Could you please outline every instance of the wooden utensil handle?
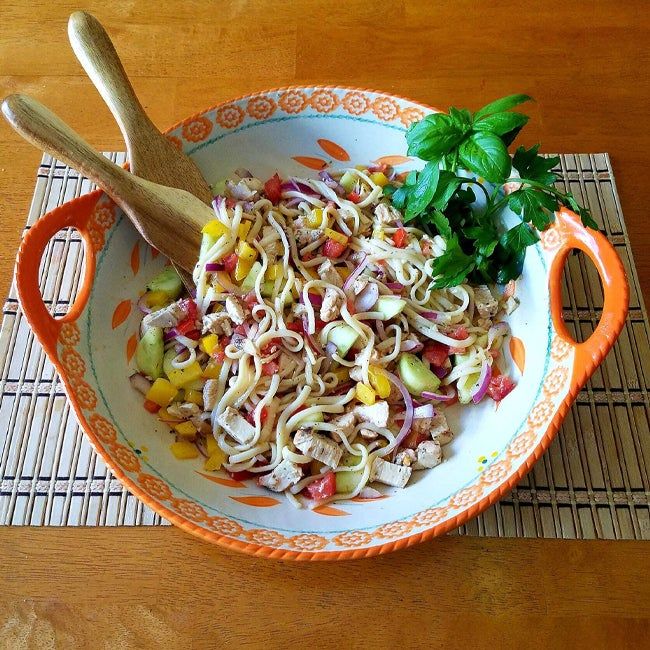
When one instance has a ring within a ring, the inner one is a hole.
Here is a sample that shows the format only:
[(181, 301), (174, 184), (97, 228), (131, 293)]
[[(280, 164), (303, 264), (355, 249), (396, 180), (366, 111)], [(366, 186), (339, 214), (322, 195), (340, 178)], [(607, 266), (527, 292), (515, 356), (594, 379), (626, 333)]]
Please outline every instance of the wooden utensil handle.
[(76, 169), (103, 188), (107, 193), (115, 198), (132, 193), (135, 185), (134, 177), (130, 174), (104, 157), (94, 149), (74, 131), (51, 111), (34, 99), (25, 95), (12, 94), (2, 102), (2, 113), (15, 130), (31, 143)]
[(144, 129), (157, 129), (146, 114), (135, 93), (112, 42), (100, 22), (92, 15), (79, 10), (71, 15), (68, 24), (68, 34), (71, 45), (79, 61), (115, 117), (123, 134), (134, 133)]

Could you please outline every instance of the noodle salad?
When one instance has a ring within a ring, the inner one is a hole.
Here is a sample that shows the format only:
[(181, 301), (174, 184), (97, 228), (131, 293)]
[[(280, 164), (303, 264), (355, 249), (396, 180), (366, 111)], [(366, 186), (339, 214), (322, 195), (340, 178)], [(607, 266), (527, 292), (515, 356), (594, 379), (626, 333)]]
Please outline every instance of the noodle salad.
[(403, 214), (388, 201), (386, 189), (403, 185), (390, 167), (376, 165), (322, 173), (316, 178), (280, 178), (277, 173), (265, 183), (241, 168), (215, 189), (214, 219), (205, 225), (199, 259), (194, 272), (196, 296), (183, 296), (181, 280), (170, 266), (150, 282), (138, 303), (144, 314), (135, 358), (140, 371), (130, 377), (133, 387), (145, 395), (145, 407), (168, 425), (175, 438), (170, 449), (178, 459), (204, 457), (205, 471), (225, 470), (236, 480), (255, 478), (260, 486), (284, 494), (296, 506), (360, 497), (377, 498), (376, 484), (405, 488), (414, 471), (434, 468), (443, 461), (443, 446), (453, 438), (444, 413), (446, 405), (503, 399), (515, 386), (510, 378), (498, 372), (496, 361), (509, 330), (503, 319), (517, 307), (512, 281), (499, 290), (496, 286), (463, 284), (434, 289), (433, 263), (446, 252), (444, 238), (404, 224)]

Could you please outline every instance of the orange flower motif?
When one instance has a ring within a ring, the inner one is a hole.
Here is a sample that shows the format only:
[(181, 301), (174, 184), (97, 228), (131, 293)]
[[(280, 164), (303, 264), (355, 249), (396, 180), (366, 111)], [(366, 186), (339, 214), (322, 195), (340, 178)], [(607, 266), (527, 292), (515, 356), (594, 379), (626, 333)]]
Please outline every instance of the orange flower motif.
[(288, 90), (279, 97), (278, 103), (281, 109), (285, 112), (291, 114), (299, 113), (306, 108), (308, 101), (306, 94), (298, 90)]
[(511, 458), (520, 456), (529, 453), (536, 443), (537, 436), (534, 430), (528, 429), (515, 438), (510, 445), (507, 452), (507, 456)]
[(392, 99), (385, 97), (377, 97), (372, 104), (372, 111), (380, 120), (389, 121), (395, 119), (399, 112), (399, 107)]
[(95, 394), (91, 387), (86, 382), (80, 381), (74, 385), (74, 393), (80, 405), (84, 409), (89, 410), (94, 409), (97, 403), (97, 399)]
[(116, 442), (111, 448), (115, 461), (125, 470), (131, 472), (140, 472), (140, 461), (131, 449)]
[(262, 120), (269, 117), (276, 111), (276, 103), (271, 97), (265, 96), (258, 96), (250, 99), (247, 106), (247, 112), (251, 117)]
[(551, 348), (551, 356), (554, 360), (559, 361), (564, 359), (568, 354), (571, 348), (570, 344), (556, 335), (552, 341)]
[(499, 482), (506, 478), (511, 466), (511, 460), (507, 458), (494, 463), (487, 468), (481, 475), (481, 482), (485, 484), (490, 484)]
[(418, 525), (432, 525), (444, 519), (449, 509), (445, 507), (435, 507), (417, 513), (413, 518), (414, 523)]
[(458, 508), (474, 505), (480, 498), (483, 492), (482, 486), (477, 485), (473, 485), (459, 491), (453, 496), (449, 502), (451, 506)]
[(96, 436), (103, 442), (108, 443), (113, 443), (116, 439), (116, 431), (114, 426), (102, 416), (96, 413), (94, 413), (89, 419), (89, 423)]
[(112, 227), (115, 221), (115, 205), (112, 203), (105, 203), (102, 205), (97, 205), (94, 210), (91, 218), (91, 222), (97, 225), (101, 230), (106, 230)]
[(183, 144), (181, 139), (177, 137), (172, 135), (168, 135), (167, 138), (169, 141), (177, 150), (182, 151), (183, 149)]
[(351, 531), (349, 532), (340, 534), (333, 538), (333, 542), (339, 546), (356, 547), (364, 546), (370, 543), (373, 538), (370, 533), (363, 531)]
[(402, 110), (399, 115), (399, 118), (403, 125), (407, 127), (413, 123), (420, 120), (424, 117), (424, 111), (418, 108), (412, 107)]
[(543, 389), (545, 396), (553, 396), (559, 392), (565, 384), (568, 377), (568, 370), (565, 366), (556, 368), (549, 374), (544, 383)]
[(287, 543), (287, 538), (284, 536), (274, 531), (263, 529), (253, 529), (245, 531), (244, 536), (250, 541), (260, 545), (278, 547)]
[(313, 92), (310, 99), (311, 106), (319, 113), (331, 113), (339, 104), (339, 100), (335, 93), (329, 90), (321, 89)]
[(104, 234), (102, 230), (97, 226), (91, 223), (88, 228), (88, 235), (90, 239), (94, 252), (99, 252), (103, 248), (105, 241)]
[(80, 339), (80, 335), (78, 327), (75, 323), (66, 323), (62, 325), (59, 335), (59, 341), (65, 345), (73, 346), (79, 343)]
[(328, 542), (327, 539), (321, 536), (313, 534), (302, 534), (289, 538), (289, 544), (293, 547), (300, 550), (312, 551), (321, 549), (326, 546)]
[(548, 251), (551, 251), (559, 247), (562, 241), (562, 238), (559, 232), (557, 227), (551, 227), (544, 231), (540, 235), (541, 243), (544, 249)]
[(532, 427), (537, 427), (544, 424), (552, 417), (553, 411), (553, 405), (550, 401), (546, 400), (539, 403), (532, 409), (528, 418), (528, 424)]
[(61, 357), (63, 365), (70, 375), (80, 377), (85, 373), (86, 367), (84, 360), (73, 348), (64, 348)]
[(182, 130), (182, 134), (185, 139), (191, 142), (200, 142), (206, 139), (212, 130), (212, 124), (210, 120), (203, 116), (199, 116), (183, 124)]
[(382, 525), (376, 529), (375, 534), (380, 537), (385, 538), (392, 538), (402, 536), (408, 533), (412, 529), (414, 525), (413, 521), (398, 521)]
[(138, 474), (138, 481), (140, 485), (148, 494), (157, 499), (163, 501), (167, 500), (171, 498), (171, 493), (170, 489), (166, 483), (157, 477), (144, 473)]
[(243, 528), (239, 523), (224, 517), (211, 517), (207, 519), (207, 526), (211, 529), (220, 534), (232, 537), (242, 536)]
[(172, 507), (178, 511), (178, 513), (192, 521), (199, 522), (203, 522), (209, 517), (203, 507), (192, 501), (184, 499), (172, 499)]
[(216, 114), (216, 122), (224, 128), (235, 128), (244, 120), (244, 112), (242, 108), (234, 104), (230, 104), (223, 107), (219, 108)]
[(348, 92), (344, 97), (342, 101), (343, 108), (352, 115), (360, 115), (366, 112), (370, 106), (370, 102), (368, 98), (365, 94), (358, 92)]

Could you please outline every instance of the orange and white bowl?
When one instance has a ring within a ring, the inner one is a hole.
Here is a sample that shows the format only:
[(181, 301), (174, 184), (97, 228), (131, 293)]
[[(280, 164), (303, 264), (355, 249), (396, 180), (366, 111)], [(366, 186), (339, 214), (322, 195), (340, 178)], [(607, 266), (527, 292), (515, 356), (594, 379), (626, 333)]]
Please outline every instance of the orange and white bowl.
[[(293, 559), (341, 559), (377, 555), (440, 535), (468, 521), (512, 489), (548, 447), (574, 398), (612, 346), (624, 324), (629, 292), (622, 264), (611, 246), (600, 233), (584, 228), (573, 213), (563, 210), (535, 247), (529, 249), (522, 277), (517, 281), (516, 294), (522, 305), (510, 318), (512, 333), (500, 370), (512, 373), (518, 387), (497, 406), (489, 399), (476, 406), (453, 407), (448, 414), (457, 435), (445, 449), (445, 462), (434, 470), (417, 473), (407, 489), (386, 492), (383, 498), (342, 502), (300, 511), (283, 498), (257, 487), (253, 481), (234, 481), (224, 473), (204, 473), (201, 460), (177, 461), (169, 452), (170, 432), (142, 408), (142, 397), (129, 386), (140, 316), (135, 304), (146, 283), (167, 262), (140, 238), (128, 220), (104, 193), (97, 191), (66, 204), (41, 218), (25, 237), (18, 256), (17, 279), (19, 295), (29, 322), (61, 376), (80, 423), (97, 451), (124, 485), (155, 511), (178, 526), (206, 540), (260, 556)], [(205, 110), (168, 130), (169, 138), (195, 160), (210, 183), (243, 166), (262, 179), (278, 170), (282, 176), (312, 174), (324, 168), (383, 160), (403, 171), (416, 164), (406, 156), (405, 129), (433, 109), (415, 102), (380, 92), (321, 86), (279, 89), (255, 94)], [(75, 227), (85, 239), (85, 274), (82, 288), (66, 316), (56, 320), (47, 312), (38, 288), (39, 262), (47, 242), (63, 227)], [(561, 317), (561, 277), (567, 254), (576, 247), (586, 253), (598, 269), (605, 293), (604, 317), (588, 341), (578, 344), (569, 335)]]

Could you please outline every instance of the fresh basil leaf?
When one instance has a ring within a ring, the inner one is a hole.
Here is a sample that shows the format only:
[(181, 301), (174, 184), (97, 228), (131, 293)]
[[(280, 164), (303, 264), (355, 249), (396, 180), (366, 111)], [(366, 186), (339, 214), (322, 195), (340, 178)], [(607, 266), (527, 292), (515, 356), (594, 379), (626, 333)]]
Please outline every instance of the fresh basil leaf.
[(530, 96), (523, 94), (514, 94), (494, 101), (486, 105), (475, 113), (474, 118), (476, 120), (488, 115), (495, 113), (509, 110), (520, 104), (532, 100)]
[(469, 170), (474, 172), (488, 181), (494, 183), (502, 184), (509, 175), (511, 168), (511, 160), (504, 143), (498, 136), (488, 132), (475, 132), (460, 145), (459, 152), (461, 163), (465, 165)]
[(394, 191), (392, 195), (392, 203), (395, 208), (401, 211), (403, 211), (405, 207), (408, 200), (409, 190), (408, 186), (402, 186)]
[(452, 236), (452, 231), (450, 225), (449, 220), (440, 210), (435, 210), (430, 213), (430, 220), (433, 224), (437, 230), (440, 235), (446, 240), (450, 239)]
[(410, 221), (425, 210), (431, 202), (436, 191), (440, 172), (438, 161), (433, 161), (428, 163), (418, 174), (416, 183), (409, 195), (405, 215), (404, 214), (405, 221)]
[(472, 114), (466, 109), (458, 109), (454, 107), (450, 107), (449, 111), (449, 115), (453, 124), (459, 128), (464, 133), (468, 133), (472, 127)]
[(476, 131), (488, 131), (500, 136), (502, 136), (516, 129), (521, 129), (528, 121), (528, 116), (514, 112), (499, 112), (482, 118), (474, 122), (473, 129)]
[(435, 113), (427, 116), (410, 127), (406, 134), (408, 146), (408, 155), (413, 155), (427, 161), (438, 160), (459, 144), (465, 136), (464, 132), (455, 124), (450, 116), (442, 113)]
[(417, 180), (417, 171), (415, 170), (411, 170), (407, 175), (405, 179), (404, 184), (409, 187), (411, 187), (415, 185)]
[(476, 195), (471, 187), (467, 186), (466, 188), (460, 188), (456, 193), (455, 198), (457, 198), (464, 203), (469, 204), (473, 204), (476, 200)]
[(523, 127), (518, 127), (502, 135), (501, 138), (506, 146), (509, 147), (513, 142), (516, 138)]
[(526, 223), (520, 223), (503, 234), (500, 241), (504, 248), (517, 252), (519, 252), (539, 241), (539, 237), (535, 231)]

